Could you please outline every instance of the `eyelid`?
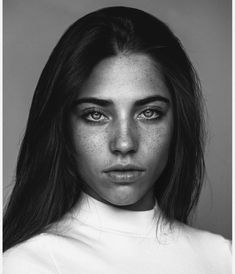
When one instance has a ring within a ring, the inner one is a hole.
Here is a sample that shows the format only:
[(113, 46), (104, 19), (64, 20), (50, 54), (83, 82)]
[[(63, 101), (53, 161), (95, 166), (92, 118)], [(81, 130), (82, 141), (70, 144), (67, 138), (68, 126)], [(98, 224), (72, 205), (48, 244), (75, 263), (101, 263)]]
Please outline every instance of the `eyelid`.
[(95, 112), (99, 112), (105, 115), (106, 115), (103, 110), (98, 107), (89, 107), (82, 109), (81, 112), (86, 113)]
[[(104, 111), (99, 108), (95, 107), (91, 107), (87, 108), (83, 110), (80, 111), (82, 112), (81, 117), (87, 121), (97, 123), (105, 121), (109, 119), (109, 117)], [(94, 113), (94, 112), (98, 112), (99, 113), (103, 116), (105, 117), (105, 119), (95, 120), (96, 119), (91, 119), (87, 118), (88, 115)]]
[(145, 118), (139, 118), (139, 120), (157, 120), (161, 118), (164, 114), (164, 110), (160, 107), (152, 106), (148, 106), (146, 107), (142, 110), (141, 110), (137, 116), (137, 120), (138, 118), (138, 116), (144, 113), (144, 112), (149, 110), (154, 112), (157, 113), (158, 117), (150, 118), (152, 117), (148, 118), (147, 117)]

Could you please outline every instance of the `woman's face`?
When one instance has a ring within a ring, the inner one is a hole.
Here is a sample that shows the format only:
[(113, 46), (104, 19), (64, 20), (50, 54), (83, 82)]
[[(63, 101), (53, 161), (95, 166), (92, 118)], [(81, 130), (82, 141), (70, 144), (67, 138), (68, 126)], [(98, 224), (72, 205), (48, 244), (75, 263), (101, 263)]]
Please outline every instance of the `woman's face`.
[(121, 55), (103, 60), (94, 69), (82, 88), (77, 99), (77, 103), (71, 115), (72, 136), (76, 152), (76, 157), (79, 173), (85, 184), (84, 191), (98, 200), (132, 210), (148, 210), (154, 206), (153, 188), (164, 168), (167, 162), (169, 149), (173, 130), (172, 102), (171, 97), (159, 71), (155, 67), (152, 61), (147, 55), (137, 54)]

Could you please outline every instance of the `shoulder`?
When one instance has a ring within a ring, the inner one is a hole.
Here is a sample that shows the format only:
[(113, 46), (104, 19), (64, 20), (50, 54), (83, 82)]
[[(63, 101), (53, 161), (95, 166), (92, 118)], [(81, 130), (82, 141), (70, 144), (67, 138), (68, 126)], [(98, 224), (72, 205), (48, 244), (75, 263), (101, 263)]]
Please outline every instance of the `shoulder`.
[(209, 249), (220, 250), (226, 251), (227, 254), (231, 254), (231, 241), (218, 234), (213, 233), (205, 230), (202, 230), (191, 227), (187, 225), (181, 225), (182, 230), (183, 234), (191, 243), (201, 247), (208, 247)]
[(232, 258), (231, 245), (231, 241), (218, 234), (207, 231), (194, 228), (187, 225), (179, 224), (181, 234), (180, 232), (181, 237), (184, 241), (203, 262), (210, 263), (216, 265), (220, 269), (225, 271), (221, 273), (230, 273), (231, 271)]
[(36, 274), (39, 273), (58, 273), (56, 266), (52, 257), (47, 247), (48, 235), (44, 234), (40, 234), (28, 240), (13, 247), (6, 251), (3, 255), (3, 270), (5, 274), (18, 273), (18, 274), (25, 273), (23, 274), (32, 273)]

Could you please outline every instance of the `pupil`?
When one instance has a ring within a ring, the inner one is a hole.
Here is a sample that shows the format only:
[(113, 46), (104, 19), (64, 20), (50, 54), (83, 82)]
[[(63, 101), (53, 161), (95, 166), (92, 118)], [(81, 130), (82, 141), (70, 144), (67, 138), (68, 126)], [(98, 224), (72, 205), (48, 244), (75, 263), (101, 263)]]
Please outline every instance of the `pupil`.
[(95, 119), (99, 119), (101, 116), (101, 114), (97, 112), (94, 112), (92, 115), (93, 118)]
[(146, 109), (145, 114), (147, 117), (151, 117), (152, 115), (152, 111), (151, 110), (147, 110)]

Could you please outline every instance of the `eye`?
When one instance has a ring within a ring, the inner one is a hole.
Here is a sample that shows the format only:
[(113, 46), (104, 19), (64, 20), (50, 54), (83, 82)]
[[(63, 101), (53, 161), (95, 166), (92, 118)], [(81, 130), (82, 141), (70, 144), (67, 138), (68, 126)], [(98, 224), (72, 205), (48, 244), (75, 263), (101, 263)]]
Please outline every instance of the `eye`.
[(95, 110), (89, 110), (85, 112), (82, 116), (86, 121), (93, 122), (102, 122), (108, 120), (108, 117), (99, 111)]
[(161, 118), (162, 114), (159, 110), (153, 109), (147, 109), (145, 110), (138, 115), (138, 119), (141, 120), (156, 120)]

